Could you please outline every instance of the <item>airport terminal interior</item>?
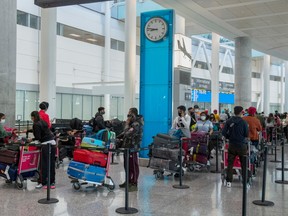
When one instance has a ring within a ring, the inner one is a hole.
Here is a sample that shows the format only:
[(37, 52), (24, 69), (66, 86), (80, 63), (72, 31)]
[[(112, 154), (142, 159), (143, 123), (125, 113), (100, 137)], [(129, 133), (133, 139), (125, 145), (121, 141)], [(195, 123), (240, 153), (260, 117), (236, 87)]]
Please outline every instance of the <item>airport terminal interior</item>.
[[(272, 216), (288, 216), (288, 210), (288, 80), (288, 0), (89, 0), (0, 0), (0, 7), (0, 170), (0, 216), (71, 216), (94, 215), (105, 216), (126, 214), (146, 216)], [(230, 151), (228, 138), (239, 125), (229, 124), (230, 120), (239, 117), (256, 119), (260, 126), (249, 126), (240, 132), (247, 131), (247, 164), (243, 166), (244, 160), (236, 158), (233, 168), (233, 181), (227, 181)], [(129, 163), (125, 161), (125, 149), (131, 149)], [(40, 144), (32, 139), (38, 137), (42, 140)], [(48, 161), (51, 151), (56, 156)], [(251, 138), (252, 129), (256, 135), (256, 139)], [(52, 172), (44, 172), (50, 166)], [(125, 174), (129, 175), (129, 184)], [(124, 170), (129, 166), (129, 173)]]

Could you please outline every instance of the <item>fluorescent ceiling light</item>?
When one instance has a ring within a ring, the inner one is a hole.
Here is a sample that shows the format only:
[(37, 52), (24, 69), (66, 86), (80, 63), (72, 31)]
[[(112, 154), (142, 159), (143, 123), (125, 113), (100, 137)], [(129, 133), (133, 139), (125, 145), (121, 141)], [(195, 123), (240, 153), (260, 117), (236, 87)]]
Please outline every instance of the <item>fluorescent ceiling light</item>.
[(93, 42), (96, 42), (98, 40), (91, 38), (87, 38), (86, 40)]
[(73, 33), (68, 35), (75, 37), (80, 37), (80, 35), (74, 34)]

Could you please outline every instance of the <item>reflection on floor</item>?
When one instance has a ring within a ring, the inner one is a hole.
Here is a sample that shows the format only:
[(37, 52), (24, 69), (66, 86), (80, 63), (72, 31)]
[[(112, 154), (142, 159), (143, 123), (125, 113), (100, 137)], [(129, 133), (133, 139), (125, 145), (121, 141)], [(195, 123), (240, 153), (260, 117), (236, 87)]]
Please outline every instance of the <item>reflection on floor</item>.
[[(221, 174), (217, 174), (200, 172), (186, 173), (182, 182), (191, 187), (185, 190), (175, 189), (171, 186), (180, 182), (172, 176), (168, 177), (166, 176), (161, 180), (156, 180), (153, 174), (153, 170), (145, 167), (141, 167), (140, 172), (139, 188), (138, 192), (129, 193), (129, 205), (138, 209), (140, 211), (134, 215), (153, 216), (165, 216), (169, 215), (174, 216), (193, 216), (238, 216), (242, 215), (242, 184), (236, 179), (232, 184), (232, 188), (227, 188), (222, 185)], [(90, 189), (85, 187), (79, 191), (75, 191), (72, 187), (70, 181), (67, 176), (66, 172), (69, 161), (65, 160), (63, 165), (57, 171), (57, 188), (51, 192), (51, 197), (59, 198), (59, 203), (50, 205), (44, 205), (38, 204), (38, 200), (46, 197), (46, 191), (34, 189), (36, 183), (27, 180), (27, 190), (17, 190), (14, 184), (10, 185), (5, 183), (5, 179), (0, 179), (0, 216), (37, 216), (42, 215), (48, 216), (52, 215), (59, 216), (91, 216), (119, 215), (114, 211), (120, 207), (124, 207), (125, 201), (125, 191), (117, 186), (124, 181), (125, 175), (123, 168), (122, 157), (120, 154), (115, 160), (120, 164), (111, 166), (110, 175), (117, 185), (114, 191), (109, 193), (106, 188)], [(247, 215), (252, 216), (258, 215), (265, 216), (288, 216), (288, 185), (282, 185), (273, 183), (277, 179), (281, 179), (281, 172), (274, 169), (281, 166), (279, 163), (272, 163), (269, 161), (275, 157), (269, 155), (268, 163), (266, 200), (274, 201), (275, 207), (263, 207), (255, 206), (251, 201), (260, 199), (261, 195), (262, 179), (262, 168), (259, 168), (257, 176), (253, 179), (253, 185), (248, 190)], [(213, 160), (211, 170), (215, 169)], [(280, 151), (278, 151), (278, 159), (280, 159)], [(287, 147), (285, 153), (288, 153), (288, 146)], [(288, 167), (287, 159), (285, 165)]]

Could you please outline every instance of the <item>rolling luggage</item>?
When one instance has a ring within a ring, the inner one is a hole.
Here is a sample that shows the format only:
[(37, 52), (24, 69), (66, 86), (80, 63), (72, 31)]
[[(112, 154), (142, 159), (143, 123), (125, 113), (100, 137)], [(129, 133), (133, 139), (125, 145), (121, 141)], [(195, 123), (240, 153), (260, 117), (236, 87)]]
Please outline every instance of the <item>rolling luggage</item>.
[[(152, 148), (152, 156), (155, 157), (164, 159), (168, 159), (173, 161), (177, 161), (179, 160), (180, 150), (178, 149), (170, 149), (161, 147), (159, 148)], [(182, 154), (185, 155), (184, 151)]]
[(207, 155), (199, 154), (192, 154), (194, 155), (189, 155), (189, 161), (191, 161), (198, 162), (198, 163), (206, 165), (208, 160), (207, 159)]
[(209, 137), (206, 132), (195, 132), (191, 133), (191, 140), (196, 142), (205, 143), (207, 144), (208, 143), (208, 139)]
[(102, 183), (104, 182), (106, 172), (105, 168), (100, 167), (98, 166), (90, 165), (74, 161), (71, 161), (68, 167), (67, 172), (68, 175), (75, 178), (80, 180), (93, 182)]
[[(208, 146), (199, 144), (195, 145), (197, 146), (192, 146), (193, 148), (193, 152), (194, 154), (198, 154), (207, 155), (208, 153)], [(191, 151), (191, 148), (190, 149)]]
[(89, 147), (87, 148), (92, 147), (101, 148), (105, 148), (106, 146), (105, 142), (104, 142), (101, 140), (96, 139), (88, 137), (84, 137), (81, 144), (81, 147)]
[(3, 149), (1, 150), (0, 151), (0, 162), (7, 164), (17, 164), (18, 160), (18, 156), (19, 152), (17, 151), (15, 151)]
[(179, 148), (180, 141), (178, 140), (180, 139), (176, 139), (172, 137), (167, 134), (157, 134), (157, 135), (153, 137), (153, 143), (155, 147), (163, 147), (172, 149), (175, 148)]
[[(17, 174), (17, 168), (13, 166), (10, 166), (6, 164), (0, 163), (0, 176), (1, 176), (9, 180), (14, 181), (16, 180)], [(8, 173), (7, 171), (6, 169), (8, 169)], [(8, 175), (5, 174), (9, 173), (8, 174)]]
[(102, 167), (106, 167), (107, 162), (108, 158), (108, 155), (100, 152), (95, 152), (83, 149), (76, 149), (74, 152), (74, 158), (73, 156), (74, 161), (80, 162), (88, 164), (100, 166)]
[(178, 170), (178, 166), (177, 162), (170, 160), (163, 159), (159, 158), (156, 158), (152, 157), (150, 163), (150, 167), (160, 169), (168, 170), (172, 171), (176, 171)]

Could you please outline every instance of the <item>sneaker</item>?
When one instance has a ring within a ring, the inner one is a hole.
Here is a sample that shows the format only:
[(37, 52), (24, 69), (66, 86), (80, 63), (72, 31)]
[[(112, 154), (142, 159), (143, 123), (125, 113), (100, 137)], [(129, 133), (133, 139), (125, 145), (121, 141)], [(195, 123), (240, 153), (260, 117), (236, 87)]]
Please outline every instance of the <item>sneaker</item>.
[(138, 191), (138, 189), (137, 185), (133, 184), (132, 183), (129, 187), (128, 191), (131, 192)]
[(231, 188), (231, 182), (227, 182), (226, 186), (228, 187), (226, 188)]
[(43, 186), (40, 182), (35, 188), (37, 189), (41, 189)]
[[(55, 189), (56, 188), (55, 183), (51, 183), (53, 184), (50, 184), (50, 189)], [(49, 186), (45, 185), (44, 184), (43, 189), (47, 189), (48, 187)]]
[[(210, 166), (211, 165), (209, 159), (207, 162), (207, 166)], [(211, 158), (212, 158), (212, 157), (211, 156)]]
[(126, 182), (125, 182), (121, 184), (119, 184), (120, 189), (121, 188), (125, 188), (126, 186)]

